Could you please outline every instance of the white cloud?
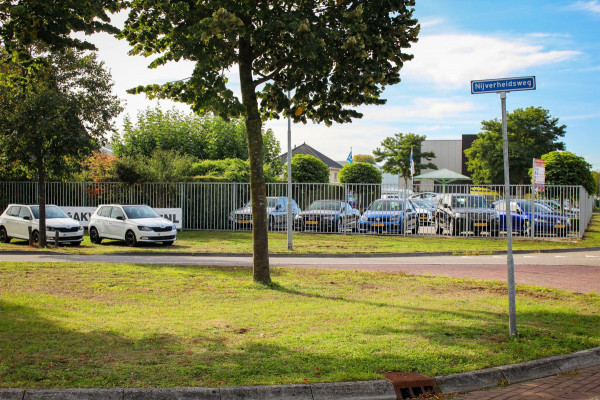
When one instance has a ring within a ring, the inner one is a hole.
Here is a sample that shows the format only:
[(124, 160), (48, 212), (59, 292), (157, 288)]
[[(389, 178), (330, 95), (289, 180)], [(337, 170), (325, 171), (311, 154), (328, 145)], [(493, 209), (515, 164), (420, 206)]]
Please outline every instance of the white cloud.
[(571, 5), (569, 8), (575, 10), (591, 12), (596, 14), (600, 14), (600, 2), (597, 0), (593, 0), (589, 1), (578, 1)]
[(521, 40), (513, 40), (499, 37), (471, 34), (447, 34), (445, 35), (423, 35), (413, 48), (414, 59), (406, 64), (403, 70), (405, 78), (434, 83), (441, 89), (455, 89), (461, 86), (467, 86), (471, 80), (478, 79), (502, 77), (511, 74), (526, 72), (531, 67), (564, 61), (578, 56), (580, 52), (569, 50), (561, 51), (555, 50), (545, 51), (542, 46), (531, 44)]
[(462, 98), (438, 98), (420, 97), (412, 99), (411, 104), (406, 105), (360, 108), (364, 115), (363, 119), (379, 121), (393, 122), (410, 121), (426, 119), (446, 119), (456, 115), (474, 110), (477, 108), (474, 102), (461, 99)]

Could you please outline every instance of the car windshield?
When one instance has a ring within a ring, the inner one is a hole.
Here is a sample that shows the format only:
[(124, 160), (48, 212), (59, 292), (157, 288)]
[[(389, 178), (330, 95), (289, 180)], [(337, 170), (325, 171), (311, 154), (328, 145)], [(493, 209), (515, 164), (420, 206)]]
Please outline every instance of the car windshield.
[(452, 207), (461, 208), (487, 208), (488, 206), (486, 201), (483, 197), (477, 196), (454, 196), (452, 202)]
[[(59, 207), (55, 206), (46, 206), (46, 219), (65, 218), (69, 218)], [(39, 219), (39, 206), (31, 206), (30, 208), (33, 214), (35, 219)]]
[(129, 219), (155, 218), (159, 218), (161, 216), (151, 208), (147, 206), (122, 206), (125, 213)]
[(336, 211), (340, 210), (340, 202), (337, 201), (325, 200), (314, 201), (309, 207), (309, 210), (319, 210)]
[(401, 200), (377, 200), (373, 202), (369, 208), (369, 210), (374, 211), (403, 211), (403, 206), (404, 200), (400, 199)]
[[(535, 213), (554, 213), (553, 209), (549, 206), (545, 204), (536, 202), (534, 206)], [(531, 201), (524, 201), (519, 204), (524, 212), (530, 213), (531, 211)]]
[(549, 200), (551, 201), (546, 200), (548, 201), (543, 201), (539, 203), (555, 211), (560, 211), (560, 205), (556, 202)]

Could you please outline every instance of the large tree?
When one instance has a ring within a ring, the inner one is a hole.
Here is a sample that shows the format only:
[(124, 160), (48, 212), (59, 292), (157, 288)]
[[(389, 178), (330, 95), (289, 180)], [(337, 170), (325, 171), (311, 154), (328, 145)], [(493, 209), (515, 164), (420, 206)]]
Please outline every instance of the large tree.
[[(555, 151), (542, 155), (541, 159), (545, 160), (545, 183), (551, 185), (580, 185), (584, 187), (590, 195), (596, 194), (598, 189), (595, 178), (591, 170), (591, 165), (584, 158), (567, 151)], [(531, 176), (531, 169), (529, 173)]]
[[(404, 52), (416, 39), (419, 27), (413, 16), (414, 0), (379, 1), (335, 0), (294, 1), (200, 0), (192, 2), (188, 0), (157, 1), (153, 0), (132, 0), (130, 14), (122, 35), (134, 46), (132, 54), (158, 55), (149, 66), (153, 67), (184, 59), (196, 62), (192, 77), (163, 85), (151, 85), (137, 88), (135, 92), (146, 92), (149, 96), (166, 97), (191, 104), (195, 111), (212, 110), (226, 117), (245, 115), (250, 165), (253, 226), (254, 281), (270, 283), (266, 210), (266, 189), (263, 171), (262, 126), (264, 119), (281, 115), (292, 117), (296, 122), (312, 120), (329, 124), (347, 122), (362, 115), (348, 106), (385, 103), (380, 97), (385, 86), (399, 83), (399, 70), (412, 56)], [(237, 98), (229, 87), (226, 73), (236, 66), (239, 73), (241, 100)]]
[(422, 144), (426, 137), (412, 133), (402, 134), (404, 133), (396, 133), (393, 137), (389, 137), (383, 140), (381, 144), (381, 148), (376, 148), (373, 152), (376, 162), (384, 162), (382, 169), (385, 173), (396, 174), (403, 177), (406, 184), (411, 175), (411, 152), (413, 156), (415, 175), (420, 174), (421, 170), (426, 168), (437, 169), (436, 165), (432, 163), (423, 161), (430, 161), (435, 157), (435, 153), (422, 151)]
[(28, 69), (4, 52), (0, 53), (0, 155), (2, 162), (19, 164), (39, 181), (40, 227), (40, 246), (46, 246), (45, 211), (45, 181), (49, 174), (55, 177), (68, 176), (81, 167), (81, 162), (100, 146), (105, 134), (113, 130), (112, 120), (122, 110), (119, 101), (112, 93), (112, 83), (110, 75), (96, 59), (95, 54), (84, 55), (77, 51), (68, 50), (47, 54), (37, 57), (37, 67)]
[[(122, 134), (118, 134), (112, 137), (114, 153), (118, 156), (125, 156), (142, 155), (150, 158), (156, 150), (170, 151), (175, 150), (184, 155), (190, 155), (202, 160), (214, 160), (230, 158), (248, 159), (248, 153), (246, 129), (243, 118), (224, 119), (211, 113), (197, 115), (180, 111), (174, 108), (170, 110), (164, 110), (157, 106), (139, 112), (134, 123), (128, 116), (125, 120)], [(272, 130), (268, 129), (263, 134), (263, 147), (265, 162), (270, 163), (277, 159), (280, 153), (280, 145)]]
[[(511, 183), (525, 183), (528, 178), (528, 172), (532, 165), (533, 158), (539, 158), (544, 154), (557, 150), (564, 150), (564, 143), (557, 141), (566, 134), (566, 125), (558, 125), (558, 118), (552, 118), (547, 110), (537, 107), (529, 107), (525, 109), (517, 109), (507, 115), (507, 128), (510, 166), (509, 171)], [(495, 119), (488, 121), (482, 121), (482, 131), (469, 149), (465, 150), (465, 154), (468, 160), (467, 165), (468, 170), (472, 172), (473, 183), (491, 183), (498, 184), (504, 182), (502, 120)]]

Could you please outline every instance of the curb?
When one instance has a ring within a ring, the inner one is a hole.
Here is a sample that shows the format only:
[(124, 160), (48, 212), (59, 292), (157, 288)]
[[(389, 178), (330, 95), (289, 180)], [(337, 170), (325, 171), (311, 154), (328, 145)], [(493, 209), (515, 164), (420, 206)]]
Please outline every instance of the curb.
[[(151, 388), (147, 389), (135, 388), (93, 389), (0, 389), (0, 400), (285, 400), (289, 399), (300, 400), (394, 400), (398, 399), (391, 382), (384, 380), (369, 381), (260, 386), (242, 386), (215, 388)], [(565, 355), (549, 357), (531, 361), (446, 376), (439, 376), (435, 379), (442, 394), (466, 392), (490, 388), (503, 384), (512, 384), (532, 380), (600, 365), (600, 347), (590, 349)]]
[[(319, 253), (275, 253), (269, 254), (269, 258), (281, 258), (285, 257), (298, 258), (345, 258), (410, 257), (449, 256), (458, 256), (470, 255), (474, 256), (485, 255), (506, 255), (508, 251), (500, 250), (492, 250), (475, 254), (457, 254), (451, 251), (431, 252), (391, 253), (351, 253), (333, 254), (329, 253), (325, 254)], [(115, 256), (147, 256), (170, 257), (184, 256), (189, 257), (252, 257), (252, 253), (202, 253), (180, 252), (160, 252), (138, 251), (120, 252), (101, 254), (87, 254), (67, 253), (44, 250), (0, 250), (0, 254), (7, 253), (7, 254), (26, 255), (30, 254), (51, 255), (93, 256), (100, 255), (107, 257)], [(513, 250), (513, 254), (531, 254), (585, 252), (586, 251), (600, 251), (600, 246), (593, 246), (591, 247), (585, 247), (558, 249), (547, 249)]]

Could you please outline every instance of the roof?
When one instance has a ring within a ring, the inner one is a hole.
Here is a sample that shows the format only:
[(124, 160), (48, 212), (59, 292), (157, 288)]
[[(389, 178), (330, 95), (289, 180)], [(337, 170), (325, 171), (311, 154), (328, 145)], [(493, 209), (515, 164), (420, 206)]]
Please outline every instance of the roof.
[[(342, 165), (321, 153), (315, 149), (305, 143), (292, 149), (292, 157), (296, 155), (301, 154), (311, 155), (317, 158), (322, 161), (331, 169), (341, 169)], [(287, 152), (279, 156), (280, 161), (285, 164), (287, 161)]]
[(471, 178), (451, 170), (444, 168), (437, 170), (415, 176), (414, 179), (430, 179), (442, 181), (446, 183), (456, 180), (471, 180)]

